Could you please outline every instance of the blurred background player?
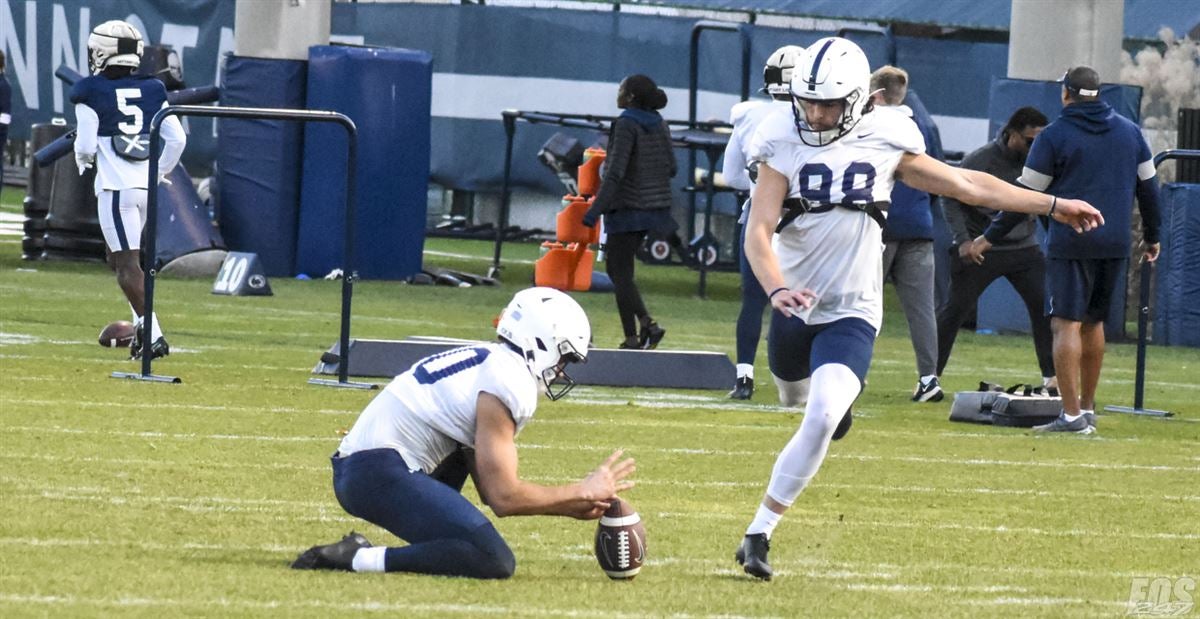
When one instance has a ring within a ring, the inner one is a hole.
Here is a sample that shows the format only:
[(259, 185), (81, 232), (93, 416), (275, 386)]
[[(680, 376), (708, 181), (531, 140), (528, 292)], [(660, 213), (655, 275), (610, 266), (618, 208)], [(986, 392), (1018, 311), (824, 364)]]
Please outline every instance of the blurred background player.
[(1155, 262), (1160, 252), (1158, 196), (1152, 155), (1138, 125), (1117, 114), (1110, 105), (1098, 99), (1101, 85), (1098, 73), (1090, 67), (1075, 67), (1063, 75), (1062, 114), (1042, 132), (1032, 146), (1018, 182), (1036, 190), (1084, 199), (1097, 205), (1110, 225), (1084, 236), (1052, 221), (1047, 232), (1046, 311), (1051, 321), (1054, 361), (1063, 407), (1062, 415), (1052, 423), (1034, 428), (1041, 431), (1088, 433), (1095, 432), (1095, 397), (1105, 350), (1104, 324), (1126, 268), (1131, 249), (1132, 207), (1136, 196), (1143, 223), (1145, 261)]
[[(954, 237), (954, 252), (950, 276), (949, 301), (938, 312), (938, 376), (944, 372), (960, 328), (974, 308), (980, 296), (991, 283), (1001, 277), (1006, 278), (1024, 302), (1029, 315), (1035, 351), (1044, 386), (1057, 394), (1049, 318), (1044, 314), (1045, 292), (1045, 259), (1036, 235), (1036, 219), (1028, 214), (997, 212), (986, 208), (967, 205), (947, 197), (944, 201), (945, 216)], [(1034, 107), (1022, 107), (1014, 112), (994, 141), (968, 154), (962, 161), (961, 168), (983, 171), (1015, 185), (1020, 175), (1031, 145), (1049, 120)]]
[(332, 569), (362, 572), (406, 572), (491, 579), (511, 577), (515, 569), (515, 556), (485, 515), (459, 493), (469, 472), (484, 503), (499, 517), (518, 515), (555, 515), (587, 520), (600, 518), (617, 493), (632, 487), (633, 459), (620, 460), (619, 449), (580, 482), (561, 486), (544, 486), (520, 480), (515, 437), (534, 415), (539, 390), (554, 401), (562, 397), (575, 385), (565, 370), (568, 364), (585, 362), (592, 330), (583, 309), (569, 296), (550, 288), (530, 288), (517, 293), (504, 311), (497, 325), (498, 342), (455, 349), (425, 358), (397, 377), (366, 407), (332, 458), (334, 492), (345, 511), (390, 531), (410, 545), (390, 548), (372, 546), (362, 535), (353, 532), (337, 543), (310, 548), (295, 560), (293, 569)]
[(670, 180), (677, 170), (669, 128), (658, 111), (666, 106), (668, 97), (649, 76), (634, 74), (623, 79), (618, 89), (617, 106), (624, 111), (612, 124), (601, 184), (593, 203), (584, 217), (584, 224), (593, 227), (600, 216), (604, 216), (606, 271), (613, 283), (616, 303), (625, 339), (618, 346), (623, 349), (655, 349), (666, 332), (649, 314), (635, 280), (635, 255), (650, 231), (666, 237), (673, 235), (678, 226), (671, 215), (672, 195)]
[(792, 110), (770, 115), (759, 126), (749, 152), (760, 163), (746, 237), (749, 260), (774, 309), (767, 345), (771, 372), (785, 381), (812, 377), (802, 425), (777, 457), (766, 493), (734, 556), (748, 574), (768, 581), (773, 573), (767, 559), (771, 534), (785, 512), (818, 471), (833, 437), (842, 437), (849, 428), (851, 406), (862, 390), (882, 317), (882, 228), (894, 177), (919, 190), (993, 208), (1047, 214), (1082, 230), (1104, 223), (1100, 213), (1083, 201), (1054, 198), (1010, 185), (988, 174), (952, 168), (924, 154), (924, 139), (912, 120), (900, 112), (886, 107), (874, 111), (869, 103), (870, 69), (865, 54), (851, 41), (833, 36), (816, 41), (801, 56), (791, 80)]
[[(770, 100), (756, 99), (737, 103), (731, 108), (729, 121), (733, 128), (724, 154), (722, 171), (726, 184), (742, 192), (750, 193), (753, 181), (748, 169), (749, 161), (747, 150), (759, 122), (774, 109), (790, 109), (790, 81), (795, 63), (804, 48), (799, 46), (784, 46), (774, 51), (767, 60), (763, 72), (764, 85), (762, 91), (770, 96)], [(754, 363), (761, 335), (762, 315), (767, 305), (766, 295), (755, 277), (743, 249), (740, 259), (742, 303), (736, 326), (736, 376), (734, 389), (728, 394), (731, 399), (750, 400), (754, 390)], [(803, 405), (803, 387), (788, 388), (787, 383), (779, 383), (780, 401), (786, 406)], [(738, 222), (742, 227), (741, 246), (745, 247), (745, 230), (751, 201), (747, 198)]]
[[(74, 143), (75, 159), (81, 175), (94, 165), (96, 169), (95, 190), (98, 201), (98, 216), (108, 252), (108, 261), (131, 308), (136, 328), (131, 355), (136, 358), (142, 354), (141, 338), (145, 336), (143, 275), (140, 250), (149, 186), (156, 186), (159, 179), (149, 182), (149, 149), (148, 136), (153, 115), (167, 105), (165, 86), (155, 77), (135, 74), (144, 49), (143, 36), (131, 25), (123, 21), (108, 21), (97, 26), (88, 37), (88, 62), (93, 75), (79, 81), (71, 88), (70, 99), (75, 106), (78, 135)], [(171, 172), (180, 159), (186, 143), (186, 136), (178, 119), (171, 116), (160, 125), (163, 142), (158, 171), (161, 179)], [(155, 315), (149, 319), (152, 357), (166, 356), (170, 351)]]
[[(936, 374), (937, 334), (935, 311), (935, 266), (933, 250), (933, 196), (897, 181), (892, 189), (887, 215), (887, 225), (884, 229), (883, 275), (885, 280), (891, 277), (905, 315), (915, 356), (919, 380), (910, 398), (916, 402), (939, 402), (944, 396)], [(908, 92), (908, 73), (900, 68), (888, 65), (875, 71), (871, 76), (872, 102), (876, 108), (889, 107), (915, 120), (912, 109), (903, 104)], [(926, 154), (940, 160), (940, 145), (928, 131), (921, 131)]]
[(6, 60), (4, 52), (0, 49), (0, 188), (3, 188), (5, 151), (7, 143), (8, 130), (11, 123), (11, 87), (5, 74)]

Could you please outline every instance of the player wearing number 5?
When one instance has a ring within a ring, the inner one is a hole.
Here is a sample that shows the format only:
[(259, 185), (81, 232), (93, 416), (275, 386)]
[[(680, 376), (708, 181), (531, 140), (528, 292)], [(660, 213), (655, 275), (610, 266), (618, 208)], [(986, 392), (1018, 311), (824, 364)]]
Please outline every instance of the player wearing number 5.
[[(75, 105), (77, 136), (74, 144), (75, 158), (81, 175), (95, 165), (95, 190), (98, 200), (98, 217), (106, 244), (108, 261), (129, 304), (137, 327), (131, 355), (140, 357), (144, 329), (144, 278), (141, 266), (140, 249), (149, 187), (158, 183), (159, 179), (149, 182), (149, 129), (154, 114), (167, 105), (165, 86), (154, 77), (134, 74), (139, 65), (144, 46), (142, 35), (131, 25), (122, 21), (108, 21), (97, 26), (88, 37), (88, 63), (93, 75), (78, 81), (71, 89), (70, 100)], [(161, 134), (164, 142), (159, 162), (160, 179), (170, 173), (178, 162), (185, 146), (186, 136), (177, 118), (169, 117), (162, 123)], [(169, 348), (156, 317), (150, 319), (152, 355), (156, 357), (169, 355)]]
[(751, 157), (760, 162), (746, 237), (746, 253), (774, 310), (768, 340), (768, 357), (772, 373), (784, 382), (810, 378), (809, 397), (801, 427), (778, 456), (764, 498), (735, 556), (748, 574), (768, 580), (773, 573), (767, 561), (768, 540), (782, 515), (816, 474), (832, 439), (844, 435), (850, 424), (849, 409), (862, 390), (882, 317), (882, 229), (895, 178), (915, 189), (991, 209), (1046, 214), (1081, 231), (1103, 224), (1101, 214), (1085, 202), (1053, 197), (1018, 188), (985, 173), (952, 168), (924, 154), (924, 139), (912, 119), (889, 108), (871, 109), (869, 85), (871, 71), (864, 53), (849, 40), (833, 37), (820, 40), (806, 48), (793, 72), (791, 83), (792, 107), (765, 118), (752, 141)]
[(334, 493), (346, 512), (386, 529), (410, 545), (398, 547), (374, 547), (361, 535), (353, 532), (337, 543), (310, 548), (291, 565), (297, 569), (336, 569), (360, 572), (406, 572), (480, 578), (509, 578), (515, 570), (515, 556), (486, 516), (459, 493), (469, 473), (481, 498), (497, 516), (554, 515), (598, 520), (617, 493), (632, 486), (633, 459), (620, 460), (619, 450), (579, 482), (561, 486), (544, 486), (520, 480), (515, 437), (534, 415), (539, 390), (552, 399), (562, 398), (575, 384), (566, 372), (567, 364), (585, 362), (591, 330), (585, 313), (571, 297), (550, 288), (532, 288), (516, 293), (497, 324), (498, 342), (455, 349), (423, 359), (392, 381), (365, 409), (332, 457)]

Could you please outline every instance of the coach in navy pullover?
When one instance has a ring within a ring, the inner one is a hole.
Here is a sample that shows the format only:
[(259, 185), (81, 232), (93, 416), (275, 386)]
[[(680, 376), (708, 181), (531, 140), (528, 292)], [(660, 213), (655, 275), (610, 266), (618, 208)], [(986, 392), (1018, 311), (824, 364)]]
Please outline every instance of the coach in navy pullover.
[(1029, 187), (1059, 196), (1085, 200), (1101, 211), (1106, 225), (1082, 234), (1051, 220), (1047, 246), (1047, 313), (1051, 318), (1054, 362), (1063, 406), (1063, 414), (1052, 423), (1036, 427), (1037, 431), (1095, 433), (1095, 398), (1105, 347), (1103, 324), (1110, 312), (1131, 250), (1132, 204), (1135, 195), (1142, 215), (1146, 261), (1158, 258), (1160, 221), (1154, 165), (1148, 146), (1136, 124), (1116, 114), (1108, 104), (1098, 100), (1101, 84), (1098, 73), (1089, 67), (1075, 67), (1063, 77), (1063, 113), (1041, 133), (1033, 143), (1019, 182)]
[(1127, 258), (1131, 252), (1132, 201), (1136, 194), (1143, 223), (1144, 242), (1147, 246), (1159, 243), (1160, 216), (1154, 166), (1150, 151), (1137, 125), (1116, 113), (1110, 105), (1098, 99), (1068, 103), (1059, 118), (1046, 127), (1033, 144), (1019, 182), (1033, 189), (1059, 196), (1085, 200), (1104, 213), (1105, 225), (1081, 234), (1052, 219), (1049, 226), (1048, 257), (1076, 259), (1101, 258)]

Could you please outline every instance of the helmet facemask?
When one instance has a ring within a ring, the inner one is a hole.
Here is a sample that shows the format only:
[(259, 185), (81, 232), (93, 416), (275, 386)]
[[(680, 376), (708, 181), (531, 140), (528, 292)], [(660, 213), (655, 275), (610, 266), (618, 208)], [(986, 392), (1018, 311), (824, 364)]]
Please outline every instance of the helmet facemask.
[(848, 96), (838, 100), (843, 102), (843, 110), (837, 122), (833, 127), (823, 130), (812, 129), (809, 125), (806, 113), (803, 108), (803, 98), (792, 95), (792, 109), (795, 125), (801, 139), (806, 145), (818, 147), (825, 146), (834, 142), (852, 131), (862, 116), (871, 111), (873, 107), (869, 101), (861, 106), (863, 110), (855, 115), (855, 108), (865, 96), (860, 90), (856, 90)]
[(571, 363), (586, 363), (586, 356), (578, 352), (570, 341), (563, 340), (558, 343), (559, 360), (554, 366), (544, 370), (540, 378), (547, 396), (550, 400), (555, 401), (562, 398), (573, 389), (576, 384), (575, 380), (566, 373), (566, 366)]

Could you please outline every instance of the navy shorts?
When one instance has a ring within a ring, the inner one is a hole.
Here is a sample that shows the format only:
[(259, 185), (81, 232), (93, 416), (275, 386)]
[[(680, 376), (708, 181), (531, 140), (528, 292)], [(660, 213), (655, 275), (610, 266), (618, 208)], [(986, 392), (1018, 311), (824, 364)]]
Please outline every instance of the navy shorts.
[(1108, 317), (1114, 296), (1121, 288), (1121, 278), (1125, 275), (1127, 258), (1089, 259), (1070, 259), (1048, 258), (1046, 262), (1046, 315), (1079, 322), (1104, 322)]
[(772, 311), (772, 320), (768, 337), (768, 355), (770, 371), (778, 378), (788, 381), (798, 381), (809, 377), (814, 369), (826, 364), (837, 363), (849, 367), (860, 380), (865, 381), (870, 364), (877, 331), (868, 322), (860, 318), (845, 318), (827, 324), (809, 325), (796, 316), (785, 316), (777, 311)]

